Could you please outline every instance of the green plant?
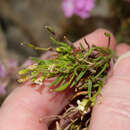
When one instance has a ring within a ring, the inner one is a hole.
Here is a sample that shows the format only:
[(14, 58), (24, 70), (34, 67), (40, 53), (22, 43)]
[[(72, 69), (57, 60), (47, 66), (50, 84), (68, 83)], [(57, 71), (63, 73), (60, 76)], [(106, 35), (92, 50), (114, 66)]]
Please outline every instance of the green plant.
[[(107, 74), (111, 67), (110, 63), (114, 61), (114, 52), (109, 48), (110, 44), (110, 34), (106, 33), (104, 34), (108, 39), (108, 46), (103, 48), (104, 47), (100, 47), (93, 45), (90, 49), (89, 43), (88, 43), (85, 38), (84, 40), (88, 48), (84, 48), (80, 42), (80, 48), (75, 48), (66, 38), (64, 39), (68, 42), (61, 42), (57, 41), (54, 37), (50, 37), (51, 41), (58, 47), (54, 48), (40, 48), (28, 43), (24, 43), (28, 46), (34, 49), (47, 51), (48, 50), (55, 51), (56, 55), (55, 59), (51, 59), (43, 60), (36, 58), (32, 58), (32, 59), (35, 63), (20, 71), (19, 70), (19, 74), (22, 76), (21, 77), (18, 82), (24, 82), (28, 80), (32, 80), (32, 83), (42, 85), (45, 79), (56, 77), (56, 79), (49, 85), (50, 89), (49, 90), (57, 92), (63, 91), (68, 88), (72, 89), (74, 91), (74, 95), (72, 96), (71, 101), (63, 112), (58, 120), (57, 125), (57, 130), (82, 130), (88, 128), (92, 109), (95, 103), (95, 101), (100, 92), (106, 78), (107, 78)], [(55, 36), (55, 33), (51, 27), (47, 27), (48, 30)]]

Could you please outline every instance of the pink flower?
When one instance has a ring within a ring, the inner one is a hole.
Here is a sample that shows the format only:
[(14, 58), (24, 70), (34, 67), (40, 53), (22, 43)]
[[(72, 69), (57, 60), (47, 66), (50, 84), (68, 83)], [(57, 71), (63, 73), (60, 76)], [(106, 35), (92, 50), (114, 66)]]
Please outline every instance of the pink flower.
[(17, 61), (14, 59), (6, 59), (8, 60), (4, 60), (4, 62), (0, 61), (0, 96), (3, 95), (7, 94), (6, 93), (6, 88), (10, 82), (10, 81), (14, 81), (12, 80), (15, 76), (16, 70), (17, 72), (18, 65)]
[(7, 73), (6, 66), (5, 68), (4, 64), (0, 63), (0, 78), (5, 78)]
[(4, 84), (0, 84), (0, 96), (5, 94), (6, 93), (5, 86), (2, 85)]
[(15, 72), (17, 68), (18, 64), (18, 62), (14, 59), (10, 59), (7, 61), (8, 73), (9, 74), (11, 74)]
[(64, 13), (67, 17), (71, 17), (74, 13), (74, 0), (63, 0), (62, 6)]
[(84, 19), (89, 17), (90, 16), (89, 12), (94, 8), (94, 4), (95, 0), (63, 0), (62, 6), (64, 13), (66, 17), (70, 17), (75, 14), (79, 16)]

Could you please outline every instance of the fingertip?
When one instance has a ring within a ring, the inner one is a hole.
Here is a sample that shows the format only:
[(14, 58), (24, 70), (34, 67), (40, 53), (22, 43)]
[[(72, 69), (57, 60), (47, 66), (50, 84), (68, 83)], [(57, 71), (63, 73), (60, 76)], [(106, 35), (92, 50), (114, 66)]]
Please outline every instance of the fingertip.
[(117, 45), (115, 51), (116, 49), (116, 53), (119, 57), (120, 56), (125, 53), (129, 51), (130, 51), (130, 46), (129, 45), (125, 43), (120, 43), (122, 44)]
[(85, 43), (84, 39), (88, 40), (86, 41), (91, 45), (89, 46), (95, 45), (99, 46), (104, 47), (108, 45), (108, 39), (105, 35), (104, 33), (106, 32), (110, 34), (111, 38), (110, 42), (110, 46), (113, 50), (115, 47), (116, 42), (114, 37), (112, 33), (105, 29), (101, 29), (103, 28), (99, 29), (98, 29), (91, 33), (80, 39), (79, 41), (75, 42), (75, 46), (78, 47), (79, 47), (79, 43), (82, 43), (84, 47), (88, 48), (87, 47), (87, 45)]

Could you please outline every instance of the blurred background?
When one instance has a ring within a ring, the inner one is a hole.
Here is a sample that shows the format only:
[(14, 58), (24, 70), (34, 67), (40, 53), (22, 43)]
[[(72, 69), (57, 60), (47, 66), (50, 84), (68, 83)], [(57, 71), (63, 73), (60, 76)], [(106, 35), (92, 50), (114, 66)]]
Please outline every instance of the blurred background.
[(57, 33), (58, 39), (62, 40), (65, 34), (72, 42), (91, 32), (98, 28), (104, 28), (110, 30), (115, 36), (118, 43), (125, 42), (130, 44), (130, 0), (54, 0), (0, 0), (0, 101), (2, 102), (4, 99), (17, 85), (16, 78), (17, 80), (17, 72), (22, 64), (28, 65), (31, 62), (27, 60), (30, 56), (40, 56), (42, 52), (38, 52), (30, 48), (21, 46), (20, 43), (23, 42), (28, 42), (35, 45), (42, 47), (48, 47), (52, 45), (49, 39), (49, 35), (43, 26), (47, 25), (52, 26)]

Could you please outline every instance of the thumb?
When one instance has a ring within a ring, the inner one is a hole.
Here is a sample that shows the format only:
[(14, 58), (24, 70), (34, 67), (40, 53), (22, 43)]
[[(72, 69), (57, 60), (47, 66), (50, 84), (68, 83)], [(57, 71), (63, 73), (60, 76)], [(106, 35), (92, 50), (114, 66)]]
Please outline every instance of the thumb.
[(100, 105), (98, 102), (95, 106), (93, 111), (92, 116), (90, 127), (90, 130), (129, 130), (130, 128), (130, 52), (128, 52), (126, 53), (120, 57), (114, 67), (113, 74), (113, 75), (108, 81), (104, 87), (102, 91), (102, 99)]

